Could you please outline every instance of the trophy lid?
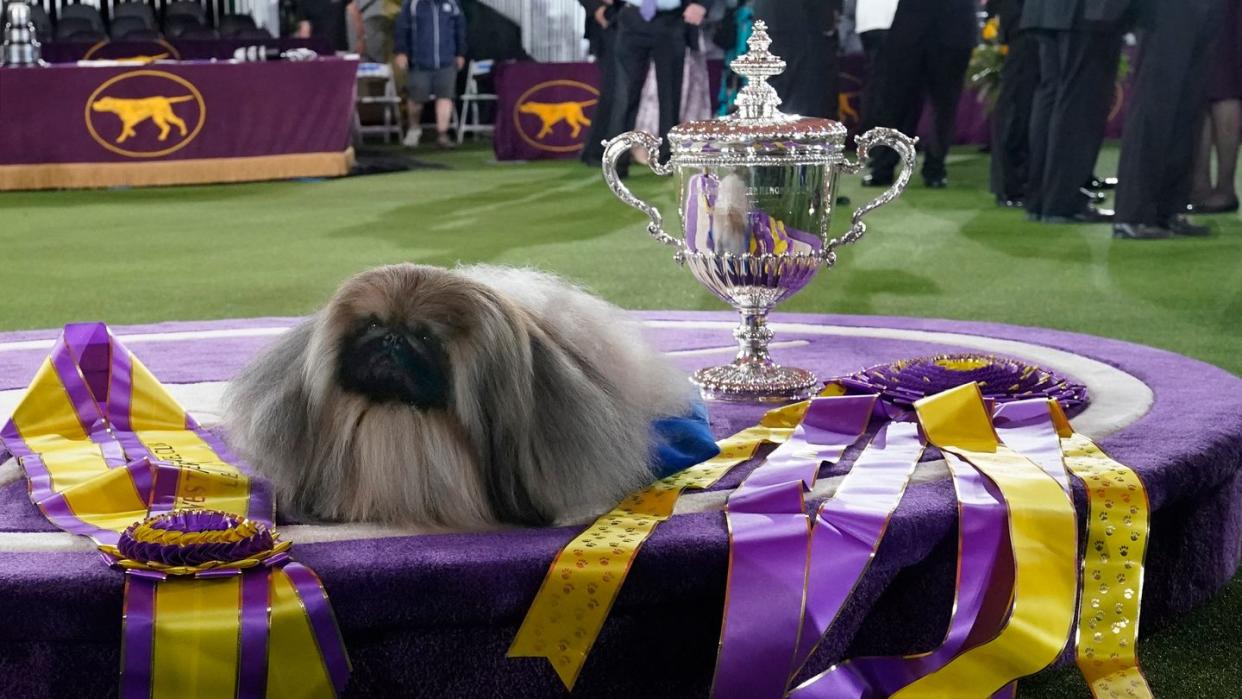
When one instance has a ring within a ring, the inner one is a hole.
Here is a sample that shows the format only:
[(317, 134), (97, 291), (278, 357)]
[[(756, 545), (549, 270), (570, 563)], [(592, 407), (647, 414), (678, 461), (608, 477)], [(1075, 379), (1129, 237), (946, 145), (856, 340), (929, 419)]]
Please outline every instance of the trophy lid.
[(748, 41), (749, 51), (731, 62), (732, 70), (748, 79), (736, 98), (737, 111), (727, 117), (683, 123), (671, 129), (668, 136), (674, 162), (704, 164), (734, 162), (777, 162), (785, 164), (830, 162), (842, 152), (847, 131), (841, 123), (827, 119), (785, 114), (778, 109), (781, 101), (775, 89), (767, 83), (768, 79), (785, 71), (786, 62), (768, 50), (771, 43), (764, 20), (756, 20)]

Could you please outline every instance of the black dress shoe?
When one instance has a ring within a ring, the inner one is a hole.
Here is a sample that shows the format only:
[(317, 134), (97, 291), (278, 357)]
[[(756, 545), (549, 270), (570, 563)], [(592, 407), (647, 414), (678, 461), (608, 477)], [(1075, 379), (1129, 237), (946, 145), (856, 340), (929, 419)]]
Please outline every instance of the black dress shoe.
[(924, 180), (925, 184), (928, 188), (939, 189), (946, 188), (948, 185), (947, 177), (943, 176), (939, 176), (935, 177), (925, 177)]
[(1184, 215), (1176, 215), (1167, 222), (1165, 227), (1174, 234), (1183, 236), (1194, 237), (1205, 237), (1210, 235), (1210, 229), (1207, 225), (1196, 224), (1192, 222)]
[(1113, 237), (1120, 239), (1166, 239), (1172, 237), (1172, 232), (1166, 228), (1145, 224), (1117, 223), (1113, 225)]
[(1112, 190), (1116, 188), (1118, 181), (1116, 177), (1110, 177), (1102, 178), (1092, 175), (1084, 187), (1093, 190)]
[(1237, 198), (1229, 199), (1222, 199), (1214, 200), (1210, 198), (1209, 199), (1189, 205), (1188, 210), (1193, 213), (1208, 214), (1232, 213), (1239, 211), (1239, 201)]
[(894, 181), (893, 175), (887, 175), (867, 174), (862, 179), (862, 186), (867, 187), (890, 187)]
[(1101, 209), (1089, 204), (1083, 210), (1075, 214), (1067, 216), (1045, 215), (1041, 218), (1041, 222), (1053, 224), (1075, 224), (1108, 223), (1113, 221), (1115, 211), (1108, 209)]
[(1004, 208), (1024, 208), (1024, 201), (1020, 198), (1012, 198), (996, 197), (996, 206)]

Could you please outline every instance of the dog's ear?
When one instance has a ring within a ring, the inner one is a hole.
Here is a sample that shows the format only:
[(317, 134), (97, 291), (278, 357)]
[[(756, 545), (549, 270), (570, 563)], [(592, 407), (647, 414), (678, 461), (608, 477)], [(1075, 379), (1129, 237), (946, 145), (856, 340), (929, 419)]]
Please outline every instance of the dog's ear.
[(277, 487), (285, 487), (295, 482), (311, 447), (308, 420), (308, 402), (301, 370), (313, 330), (313, 320), (308, 320), (290, 331), (231, 381), (224, 397), (227, 439), (246, 456), (257, 471), (270, 477)]
[(536, 419), (532, 380), (532, 355), (528, 332), (529, 321), (524, 313), (485, 287), (480, 287), (472, 357), (451, 356), (455, 377), (455, 402), (457, 415), (474, 447), (489, 508), (499, 522), (539, 527), (550, 523), (552, 517), (533, 495), (538, 452), (532, 448), (531, 439)]

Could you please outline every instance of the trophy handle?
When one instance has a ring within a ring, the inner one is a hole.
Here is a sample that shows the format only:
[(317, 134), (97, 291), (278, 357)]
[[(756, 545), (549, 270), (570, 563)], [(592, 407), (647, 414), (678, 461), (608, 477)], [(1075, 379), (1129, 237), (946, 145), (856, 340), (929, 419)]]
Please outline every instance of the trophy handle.
[(646, 149), (649, 155), (648, 165), (654, 173), (661, 176), (669, 176), (672, 172), (672, 168), (668, 163), (662, 164), (658, 163), (660, 139), (648, 133), (639, 131), (629, 131), (605, 142), (605, 149), (602, 159), (604, 180), (611, 190), (622, 202), (646, 214), (650, 220), (648, 231), (657, 241), (678, 248), (676, 259), (680, 262), (686, 253), (683, 241), (668, 234), (663, 227), (663, 218), (659, 210), (635, 196), (623, 182), (617, 171), (617, 161), (633, 147), (640, 146)]
[(863, 169), (870, 148), (879, 145), (891, 148), (899, 154), (902, 164), (902, 168), (893, 185), (879, 196), (859, 208), (853, 213), (851, 227), (840, 239), (834, 238), (828, 244), (828, 259), (835, 259), (835, 255), (830, 254), (838, 247), (856, 242), (866, 232), (867, 226), (862, 220), (865, 215), (877, 208), (889, 203), (899, 196), (907, 186), (913, 172), (915, 164), (917, 138), (912, 138), (894, 129), (881, 127), (876, 127), (855, 138), (857, 146), (857, 158), (855, 162), (845, 160), (842, 165), (842, 171), (853, 174)]

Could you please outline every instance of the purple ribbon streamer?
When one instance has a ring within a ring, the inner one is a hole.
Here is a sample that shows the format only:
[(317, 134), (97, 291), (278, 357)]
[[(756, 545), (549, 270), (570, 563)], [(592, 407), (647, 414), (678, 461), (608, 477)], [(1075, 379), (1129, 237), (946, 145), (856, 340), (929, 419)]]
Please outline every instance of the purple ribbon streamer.
[(1051, 419), (1049, 400), (1040, 398), (1014, 402), (998, 405), (993, 418), (997, 433), (1001, 441), (1033, 462), (1058, 483), (1072, 500), (1072, 489), (1068, 473), (1065, 469), (1059, 435)]
[(265, 566), (247, 570), (242, 573), (241, 590), (240, 646), (237, 699), (260, 699), (266, 695), (268, 660), (270, 585), (271, 569)]
[[(858, 699), (889, 696), (918, 679), (943, 667), (961, 652), (995, 636), (1007, 615), (1013, 572), (1007, 528), (1007, 508), (994, 485), (979, 472), (953, 455), (944, 453), (952, 474), (959, 505), (959, 545), (956, 599), (948, 633), (940, 646), (929, 653), (909, 656), (867, 657), (850, 660), (832, 667), (795, 688), (789, 695), (790, 699)], [(996, 694), (1002, 696), (1013, 688), (1005, 687)]]
[(153, 659), (155, 599), (157, 579), (129, 571), (125, 577), (123, 624), (123, 649), (120, 696), (124, 699), (150, 699)]
[(810, 524), (803, 501), (804, 489), (812, 486), (822, 461), (837, 461), (863, 434), (874, 406), (875, 396), (847, 396), (813, 399), (799, 427), (731, 494), (726, 507), (726, 520), (730, 534), (730, 559), (721, 640), (712, 692), (714, 696), (753, 699), (783, 696), (792, 668), (793, 655), (797, 647), (806, 587)]
[(334, 687), (338, 693), (344, 692), (351, 671), (351, 667), (338, 626), (326, 592), (319, 577), (310, 569), (298, 562), (289, 562), (283, 568), (301, 598), (311, 624), (323, 660)]
[(853, 465), (833, 496), (819, 507), (812, 534), (804, 620), (794, 665), (800, 668), (826, 633), (870, 565), (892, 515), (903, 495), (924, 448), (916, 422), (889, 423), (882, 428)]

